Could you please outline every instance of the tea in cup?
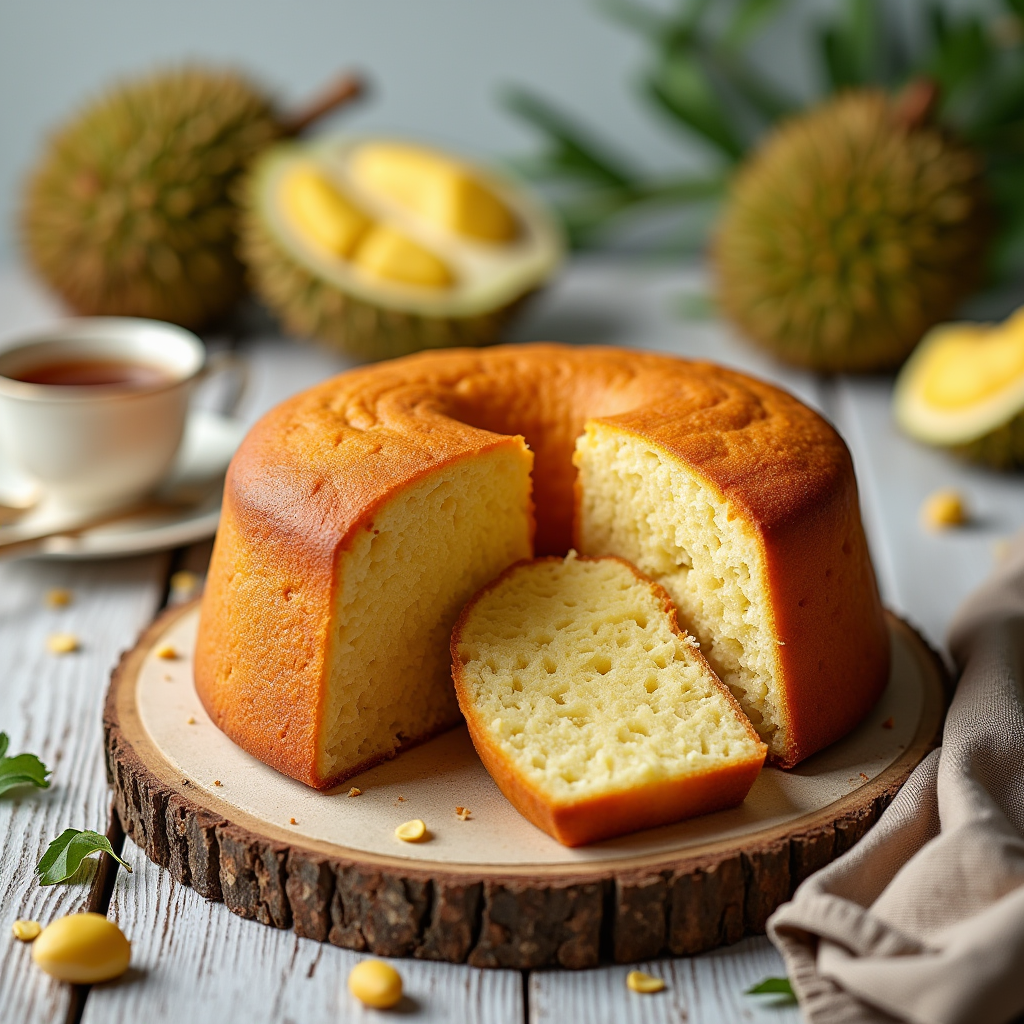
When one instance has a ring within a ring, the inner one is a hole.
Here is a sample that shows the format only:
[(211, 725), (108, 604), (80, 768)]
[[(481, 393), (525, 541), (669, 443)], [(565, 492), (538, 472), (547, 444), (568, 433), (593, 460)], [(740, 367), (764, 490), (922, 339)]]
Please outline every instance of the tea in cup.
[(200, 338), (182, 328), (158, 321), (115, 317), (72, 319), (8, 339), (0, 355), (0, 448), (9, 461), (40, 486), (48, 506), (97, 513), (134, 502), (155, 488), (168, 471), (182, 441), (192, 387), (203, 371), (206, 355)]

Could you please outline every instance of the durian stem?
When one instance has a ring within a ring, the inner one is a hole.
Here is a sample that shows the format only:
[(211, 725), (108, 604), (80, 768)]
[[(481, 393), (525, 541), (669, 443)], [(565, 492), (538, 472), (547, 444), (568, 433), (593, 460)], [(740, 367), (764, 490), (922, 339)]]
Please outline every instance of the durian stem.
[(315, 122), (327, 114), (346, 105), (362, 96), (366, 90), (365, 81), (356, 73), (348, 73), (336, 79), (308, 105), (284, 121), (284, 134), (289, 137), (298, 135)]
[(894, 112), (897, 122), (909, 131), (920, 128), (929, 122), (939, 99), (939, 86), (933, 79), (922, 77), (909, 82), (896, 98), (894, 105)]

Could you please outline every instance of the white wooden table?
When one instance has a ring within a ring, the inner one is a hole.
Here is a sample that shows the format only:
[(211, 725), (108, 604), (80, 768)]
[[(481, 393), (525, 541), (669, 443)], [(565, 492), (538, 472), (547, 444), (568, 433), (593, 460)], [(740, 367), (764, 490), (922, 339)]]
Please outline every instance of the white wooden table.
[[(307, 1024), (384, 1020), (385, 1014), (360, 1008), (343, 984), (359, 955), (243, 920), (177, 884), (128, 840), (122, 852), (135, 871), (117, 871), (111, 890), (91, 868), (84, 881), (42, 889), (32, 869), (50, 840), (67, 827), (110, 830), (109, 798), (101, 757), (101, 707), (110, 669), (166, 601), (168, 577), (175, 568), (203, 569), (210, 547), (199, 545), (189, 550), (94, 563), (28, 561), (0, 563), (0, 728), (11, 736), (11, 752), (34, 751), (54, 770), (50, 789), (0, 796), (0, 1019), (20, 1024), (124, 1021), (201, 1023), (234, 1020)], [(890, 421), (888, 379), (827, 379), (782, 369), (736, 340), (720, 323), (688, 321), (678, 312), (682, 301), (703, 289), (701, 271), (627, 264), (579, 263), (535, 305), (516, 331), (514, 339), (616, 344), (717, 360), (776, 381), (825, 414), (840, 430), (853, 450), (872, 549), (885, 601), (939, 645), (954, 608), (991, 570), (1002, 539), (1024, 526), (1024, 478), (970, 469), (901, 438)], [(742, 994), (764, 976), (783, 974), (782, 961), (764, 938), (754, 938), (704, 956), (640, 965), (666, 978), (665, 993), (640, 996), (625, 990), (625, 966), (583, 972), (541, 971), (524, 974), (418, 961), (400, 962), (408, 996), (401, 1019), (462, 1024), (641, 1024), (799, 1021), (797, 1010)], [(133, 941), (132, 969), (121, 981), (86, 990), (53, 982), (30, 963), (30, 948), (10, 939), (10, 924), (20, 916), (43, 921), (84, 908), (107, 912)], [(349, 365), (341, 357), (271, 337), (252, 337), (241, 342), (254, 376), (241, 413), (248, 422), (284, 397)], [(0, 333), (37, 324), (60, 312), (21, 272), (12, 268), (0, 273)], [(963, 490), (975, 515), (972, 526), (943, 534), (928, 533), (919, 526), (919, 506), (930, 492), (949, 485)], [(79, 653), (58, 657), (47, 652), (46, 637), (54, 631), (75, 633), (83, 642)], [(43, 603), (46, 590), (60, 586), (75, 592), (71, 606), (54, 610)]]

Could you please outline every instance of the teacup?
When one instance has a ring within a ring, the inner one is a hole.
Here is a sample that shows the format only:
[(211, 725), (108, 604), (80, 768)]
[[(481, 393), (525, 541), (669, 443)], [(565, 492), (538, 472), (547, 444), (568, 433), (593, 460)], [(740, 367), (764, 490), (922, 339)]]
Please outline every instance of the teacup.
[(157, 321), (116, 317), (71, 319), (6, 339), (0, 355), (0, 448), (10, 461), (40, 486), (48, 506), (97, 513), (133, 502), (154, 489), (168, 471), (182, 441), (192, 387), (205, 368), (206, 350), (198, 337), (183, 328)]

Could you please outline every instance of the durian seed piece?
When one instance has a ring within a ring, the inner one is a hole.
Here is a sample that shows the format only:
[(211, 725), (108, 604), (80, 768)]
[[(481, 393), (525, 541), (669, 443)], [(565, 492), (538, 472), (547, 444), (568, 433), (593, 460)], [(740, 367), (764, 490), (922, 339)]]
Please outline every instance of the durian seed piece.
[(70, 604), (73, 599), (73, 595), (72, 591), (66, 588), (53, 588), (46, 593), (46, 602), (49, 607), (64, 607)]
[(632, 991), (645, 994), (655, 993), (664, 990), (666, 986), (664, 980), (641, 971), (635, 970), (627, 974), (626, 983), (628, 988)]
[(306, 240), (338, 257), (348, 258), (371, 225), (371, 220), (342, 194), (340, 190), (313, 166), (300, 164), (288, 172), (281, 182), (281, 202), (284, 213), (293, 226)]
[(427, 830), (424, 822), (419, 819), (414, 819), (398, 826), (395, 831), (396, 837), (405, 842), (421, 842), (427, 835)]
[(32, 942), (41, 933), (42, 927), (37, 921), (24, 919), (18, 919), (13, 922), (12, 928), (12, 932), (15, 938), (23, 942)]
[(479, 241), (501, 243), (513, 240), (518, 233), (518, 226), (512, 213), (502, 200), (478, 180), (471, 170), (458, 161), (413, 145), (389, 142), (379, 142), (362, 145), (353, 156), (352, 171), (354, 180), (367, 191), (387, 198), (444, 230)]
[(958, 491), (951, 489), (937, 491), (928, 497), (922, 507), (922, 517), (926, 526), (934, 530), (941, 530), (962, 525), (969, 519), (963, 497)]
[(76, 652), (79, 648), (79, 640), (72, 634), (67, 634), (60, 633), (50, 635), (47, 640), (47, 646), (51, 653), (61, 655)]
[(353, 257), (353, 263), (365, 273), (376, 278), (401, 284), (435, 289), (451, 287), (455, 282), (454, 274), (444, 260), (418, 243), (392, 228), (381, 225), (377, 225), (367, 233)]

